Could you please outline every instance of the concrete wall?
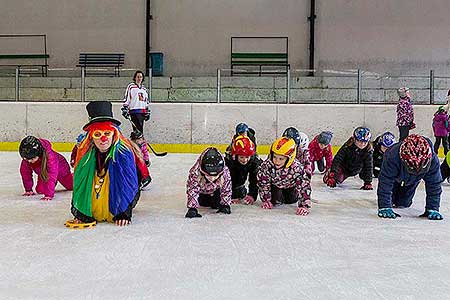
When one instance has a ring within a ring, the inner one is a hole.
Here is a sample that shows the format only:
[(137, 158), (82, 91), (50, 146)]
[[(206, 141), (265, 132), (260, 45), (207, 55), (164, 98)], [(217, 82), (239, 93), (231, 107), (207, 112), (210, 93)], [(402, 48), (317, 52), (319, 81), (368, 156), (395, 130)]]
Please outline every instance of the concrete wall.
[[(332, 130), (334, 134), (333, 145), (341, 145), (351, 135), (354, 128), (361, 125), (369, 126), (375, 135), (390, 130), (397, 135), (398, 131), (395, 125), (395, 106), (383, 105), (279, 105), (269, 104), (263, 105), (249, 104), (152, 104), (152, 119), (145, 127), (145, 133), (149, 141), (156, 144), (228, 144), (234, 132), (235, 125), (240, 122), (245, 122), (256, 130), (257, 141), (259, 145), (269, 144), (289, 126), (294, 126), (311, 136), (316, 134), (323, 130)], [(0, 103), (0, 128), (4, 129), (0, 132), (0, 142), (8, 142), (19, 141), (25, 136), (30, 134), (49, 139), (55, 142), (74, 142), (82, 127), (87, 121), (87, 114), (85, 110), (85, 103)], [(417, 128), (414, 132), (432, 137), (431, 120), (437, 107), (415, 105), (415, 113)], [(131, 130), (131, 126), (120, 114), (120, 104), (114, 104), (114, 115), (123, 122), (122, 127), (127, 136)]]
[[(450, 8), (450, 1), (444, 0), (362, 0), (358, 1), (335, 0), (331, 1), (317, 1), (316, 46), (316, 68), (337, 70), (362, 68), (377, 73), (418, 73), (426, 75), (429, 69), (436, 69), (438, 73), (447, 74), (450, 61), (448, 42), (450, 37), (448, 12)], [(290, 41), (290, 62), (294, 69), (308, 68), (308, 28), (309, 0), (247, 0), (237, 1), (215, 0), (153, 0), (151, 30), (152, 50), (165, 53), (165, 74), (171, 76), (202, 76), (215, 74), (216, 68), (229, 68), (230, 36), (288, 36)], [(126, 53), (126, 68), (143, 68), (145, 64), (145, 1), (100, 0), (96, 1), (84, 0), (73, 1), (65, 0), (48, 0), (32, 1), (18, 0), (14, 1), (3, 1), (0, 13), (0, 33), (46, 33), (48, 37), (48, 51), (51, 57), (49, 61), (51, 67), (75, 67), (79, 51), (122, 51)], [(33, 51), (34, 43), (20, 45), (0, 40), (0, 53), (12, 51), (18, 48), (26, 51)], [(250, 43), (247, 48), (252, 49), (258, 45)]]

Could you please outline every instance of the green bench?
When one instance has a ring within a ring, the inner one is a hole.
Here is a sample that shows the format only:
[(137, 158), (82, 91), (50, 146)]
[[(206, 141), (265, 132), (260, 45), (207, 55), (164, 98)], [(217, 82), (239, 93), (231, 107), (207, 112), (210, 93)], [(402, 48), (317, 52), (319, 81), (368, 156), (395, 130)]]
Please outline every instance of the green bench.
[(24, 61), (25, 60), (41, 60), (41, 63), (17, 63), (1, 64), (0, 62), (0, 66), (15, 66), (20, 68), (18, 69), (24, 68), (28, 71), (31, 69), (28, 67), (38, 67), (40, 68), (40, 72), (42, 76), (47, 76), (48, 66), (47, 59), (48, 61), (49, 55), (47, 54), (0, 54), (0, 61), (5, 60), (15, 61), (20, 60)]
[[(263, 74), (286, 74), (289, 68), (288, 57), (288, 53), (261, 53), (241, 52), (236, 53), (231, 53), (231, 74), (257, 74), (260, 76)], [(260, 67), (257, 71), (253, 70), (256, 68), (250, 68), (251, 70), (247, 71), (243, 71), (235, 70), (235, 67)], [(267, 66), (276, 67), (282, 67), (282, 70), (264, 70), (262, 69)]]

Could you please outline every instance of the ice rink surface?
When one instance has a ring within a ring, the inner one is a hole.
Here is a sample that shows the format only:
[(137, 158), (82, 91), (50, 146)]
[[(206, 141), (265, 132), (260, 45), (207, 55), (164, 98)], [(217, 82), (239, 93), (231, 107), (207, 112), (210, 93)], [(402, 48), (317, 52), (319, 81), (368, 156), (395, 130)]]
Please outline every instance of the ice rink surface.
[(254, 206), (232, 205), (232, 215), (222, 215), (208, 209), (200, 209), (203, 219), (184, 219), (186, 210), (185, 185), (188, 171), (197, 156), (190, 154), (170, 154), (161, 158), (154, 157), (151, 169), (153, 180), (150, 188), (144, 192), (134, 212), (133, 224), (122, 229), (112, 224), (100, 224), (94, 229), (71, 230), (64, 227), (62, 223), (71, 218), (70, 209), (71, 192), (63, 191), (60, 185), (53, 201), (47, 203), (39, 200), (40, 196), (24, 197), (19, 171), (20, 156), (13, 152), (0, 152), (0, 229), (0, 299), (450, 299), (450, 240), (449, 211), (450, 185), (444, 184), (441, 205), (444, 221), (431, 221), (417, 217), (424, 209), (424, 184), (420, 185), (412, 208), (395, 210), (403, 216), (395, 221), (377, 218), (376, 191), (361, 191), (359, 178), (351, 178), (338, 188), (331, 189), (322, 184), (319, 174), (313, 177), (313, 206), (311, 215), (305, 217), (295, 216), (295, 205), (284, 205), (271, 210), (262, 210), (259, 199)]

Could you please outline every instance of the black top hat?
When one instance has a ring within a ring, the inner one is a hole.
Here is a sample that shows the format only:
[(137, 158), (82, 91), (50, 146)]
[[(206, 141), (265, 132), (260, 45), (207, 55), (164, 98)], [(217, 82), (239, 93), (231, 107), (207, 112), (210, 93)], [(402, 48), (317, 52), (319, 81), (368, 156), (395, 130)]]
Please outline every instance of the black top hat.
[(116, 125), (120, 125), (122, 123), (121, 122), (113, 118), (112, 107), (112, 106), (111, 102), (107, 101), (92, 101), (94, 102), (89, 102), (86, 107), (89, 117), (89, 122), (83, 126), (83, 130), (84, 130), (90, 125), (94, 123), (106, 121), (110, 121)]

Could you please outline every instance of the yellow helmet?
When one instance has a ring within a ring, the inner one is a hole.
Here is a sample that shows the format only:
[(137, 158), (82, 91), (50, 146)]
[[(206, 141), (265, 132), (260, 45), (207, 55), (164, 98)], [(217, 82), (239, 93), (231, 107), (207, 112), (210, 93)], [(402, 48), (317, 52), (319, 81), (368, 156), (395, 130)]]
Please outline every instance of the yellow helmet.
[(294, 140), (286, 137), (281, 137), (274, 142), (271, 147), (271, 157), (273, 157), (273, 154), (281, 155), (286, 157), (289, 159), (286, 163), (285, 168), (288, 168), (293, 162), (296, 156), (296, 144)]

